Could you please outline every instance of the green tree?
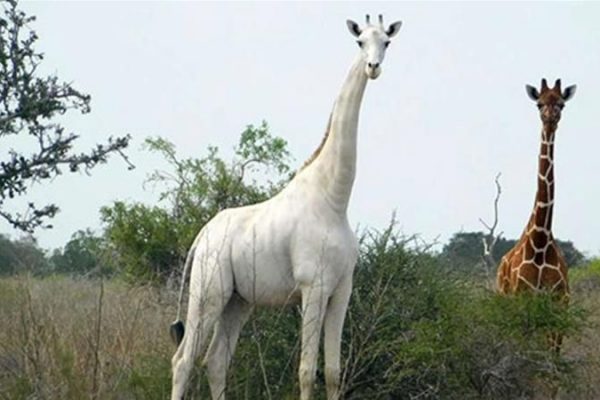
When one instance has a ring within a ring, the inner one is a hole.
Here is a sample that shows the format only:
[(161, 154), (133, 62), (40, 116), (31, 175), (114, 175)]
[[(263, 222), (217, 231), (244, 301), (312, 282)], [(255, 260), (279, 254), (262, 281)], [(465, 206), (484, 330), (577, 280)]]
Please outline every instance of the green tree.
[(150, 281), (167, 276), (171, 270), (177, 268), (180, 264), (184, 248), (181, 243), (180, 232), (181, 227), (177, 223), (182, 219), (172, 217), (168, 210), (155, 206), (151, 207), (139, 203), (129, 204), (122, 202), (115, 202), (112, 206), (101, 208), (101, 218), (105, 225), (107, 238), (115, 250), (116, 264), (127, 279), (139, 281)]
[[(463, 272), (480, 276), (486, 276), (486, 267), (483, 261), (483, 241), (485, 234), (482, 232), (456, 232), (443, 247), (440, 257), (446, 266), (458, 272)], [(516, 241), (500, 237), (495, 244), (492, 255), (493, 259), (498, 262), (506, 252), (510, 250)]]
[[(101, 210), (101, 218), (105, 225), (107, 236), (117, 251), (119, 263), (130, 277), (140, 279), (164, 278), (173, 270), (178, 270), (183, 258), (197, 233), (217, 212), (226, 208), (256, 203), (267, 199), (280, 189), (290, 178), (289, 154), (286, 141), (269, 133), (268, 125), (264, 122), (258, 126), (249, 125), (241, 134), (239, 142), (234, 148), (234, 157), (230, 162), (222, 158), (217, 147), (209, 146), (207, 155), (202, 158), (178, 158), (174, 144), (163, 138), (148, 138), (145, 142), (146, 149), (163, 157), (170, 168), (166, 171), (155, 170), (145, 182), (160, 188), (160, 206), (148, 206), (143, 204), (118, 202)], [(265, 178), (269, 172), (274, 179)]]
[(71, 238), (63, 248), (55, 250), (49, 260), (52, 272), (56, 273), (73, 275), (108, 274), (115, 269), (110, 260), (112, 252), (107, 241), (102, 237), (96, 236), (89, 230), (80, 230), (73, 234)]
[(581, 266), (589, 262), (588, 258), (580, 251), (577, 249), (572, 241), (566, 241), (555, 239), (564, 256), (567, 264), (569, 268)]
[[(109, 138), (107, 143), (98, 145), (86, 153), (74, 153), (73, 146), (79, 135), (65, 132), (65, 128), (56, 119), (70, 110), (76, 110), (84, 114), (90, 112), (90, 96), (75, 89), (70, 84), (59, 81), (58, 77), (53, 75), (43, 77), (37, 76), (37, 70), (44, 56), (33, 48), (38, 36), (30, 27), (35, 18), (18, 9), (16, 0), (4, 0), (0, 6), (0, 129), (1, 147), (9, 150), (0, 161), (0, 216), (16, 228), (30, 233), (38, 226), (49, 226), (46, 221), (54, 217), (59, 208), (54, 204), (38, 205), (30, 202), (24, 211), (17, 212), (7, 211), (8, 200), (25, 196), (31, 184), (52, 180), (66, 169), (72, 173), (82, 169), (88, 172), (97, 165), (106, 162), (110, 153), (119, 153), (127, 161), (122, 151), (129, 144), (130, 136)], [(15, 150), (16, 143), (20, 149), (26, 148), (28, 152)]]
[(48, 269), (48, 263), (45, 253), (39, 248), (35, 239), (31, 236), (25, 236), (16, 240), (12, 240), (5, 236), (0, 234), (0, 275), (7, 276), (25, 272), (30, 272), (36, 274), (40, 274)]

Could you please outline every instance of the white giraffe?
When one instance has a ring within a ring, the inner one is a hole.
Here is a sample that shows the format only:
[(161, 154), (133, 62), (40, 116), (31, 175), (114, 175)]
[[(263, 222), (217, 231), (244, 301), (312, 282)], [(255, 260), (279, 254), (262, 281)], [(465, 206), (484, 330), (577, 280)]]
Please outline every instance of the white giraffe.
[(400, 30), (401, 22), (395, 22), (386, 29), (380, 14), (378, 24), (371, 24), (367, 15), (367, 24), (362, 31), (356, 22), (346, 21), (350, 32), (357, 37), (360, 53), (352, 65), (333, 108), (325, 138), (313, 156), (280, 193), (262, 203), (222, 211), (206, 224), (195, 239), (186, 259), (183, 276), (183, 282), (191, 265), (190, 291), (185, 334), (179, 317), (183, 295), (183, 283), (181, 288), (177, 321), (172, 325), (171, 331), (179, 346), (172, 360), (173, 374), (172, 400), (182, 400), (194, 360), (203, 353), (208, 340), (212, 337), (203, 362), (207, 365), (210, 389), (213, 399), (224, 400), (226, 374), (242, 327), (255, 305), (281, 305), (302, 301), (301, 355), (299, 377), (302, 400), (310, 400), (314, 384), (321, 329), (324, 329), (325, 374), (328, 399), (338, 399), (340, 395), (340, 354), (342, 329), (352, 287), (352, 277), (358, 253), (357, 239), (348, 222), (347, 209), (355, 177), (359, 110), (368, 78), (375, 79), (380, 75), (382, 62), (391, 37)]

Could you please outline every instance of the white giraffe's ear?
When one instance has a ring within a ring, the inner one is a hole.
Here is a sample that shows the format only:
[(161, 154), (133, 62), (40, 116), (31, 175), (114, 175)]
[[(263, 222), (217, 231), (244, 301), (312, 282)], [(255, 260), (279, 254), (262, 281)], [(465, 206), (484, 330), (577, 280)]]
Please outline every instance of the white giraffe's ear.
[(565, 88), (562, 94), (562, 97), (565, 102), (571, 99), (574, 95), (576, 91), (576, 85), (572, 85), (566, 88)]
[(386, 31), (386, 33), (390, 38), (396, 35), (400, 29), (400, 28), (402, 25), (402, 21), (398, 21), (391, 24)]
[(359, 37), (362, 31), (357, 23), (351, 20), (347, 20), (346, 23), (350, 33), (357, 37)]
[(526, 85), (526, 91), (530, 99), (536, 101), (539, 99), (539, 95), (540, 95), (537, 89), (534, 87), (530, 85)]

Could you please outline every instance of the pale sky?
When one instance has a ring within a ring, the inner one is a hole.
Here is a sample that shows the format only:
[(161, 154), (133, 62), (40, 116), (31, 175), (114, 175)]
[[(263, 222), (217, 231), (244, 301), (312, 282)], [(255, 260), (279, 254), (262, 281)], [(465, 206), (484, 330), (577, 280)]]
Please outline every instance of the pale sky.
[[(541, 124), (535, 104), (527, 97), (524, 86), (562, 77), (563, 85), (578, 84), (577, 94), (565, 107), (556, 140), (556, 193), (554, 234), (592, 255), (600, 255), (600, 177), (600, 107), (596, 94), (600, 95), (600, 3), (478, 3), (472, 2), (366, 3), (318, 2), (270, 3), (134, 2), (23, 2), (20, 7), (39, 18), (33, 25), (40, 37), (36, 49), (46, 54), (41, 72), (52, 72), (92, 96), (92, 114), (84, 115), (69, 114), (63, 120), (68, 130), (82, 134), (78, 149), (84, 150), (112, 135), (133, 134), (129, 155), (137, 168), (130, 172), (118, 157), (94, 170), (91, 178), (83, 174), (59, 176), (53, 183), (34, 187), (29, 197), (20, 199), (21, 206), (30, 200), (54, 202), (63, 210), (53, 221), (54, 229), (36, 233), (42, 248), (61, 247), (77, 229), (99, 228), (99, 208), (116, 200), (156, 203), (158, 194), (141, 185), (151, 170), (164, 165), (159, 158), (139, 150), (144, 137), (160, 135), (175, 143), (181, 156), (203, 156), (209, 144), (217, 145), (228, 154), (246, 125), (268, 121), (272, 133), (286, 139), (298, 167), (320, 143), (331, 107), (358, 48), (344, 23), (348, 17), (364, 24), (364, 13), (383, 13), (386, 23), (403, 20), (402, 28), (389, 47), (380, 79), (368, 83), (360, 118), (357, 174), (349, 214), (352, 226), (384, 227), (394, 211), (402, 232), (445, 242), (453, 232), (481, 230), (480, 217), (491, 220), (495, 174), (501, 172), (500, 228), (508, 238), (518, 238), (530, 214), (534, 198)], [(17, 238), (18, 234), (2, 222), (0, 231)]]

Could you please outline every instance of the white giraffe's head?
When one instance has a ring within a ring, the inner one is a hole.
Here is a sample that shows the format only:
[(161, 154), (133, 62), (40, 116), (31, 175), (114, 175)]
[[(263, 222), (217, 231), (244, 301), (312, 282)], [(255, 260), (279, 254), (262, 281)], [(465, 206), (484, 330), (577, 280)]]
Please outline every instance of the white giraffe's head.
[(347, 26), (351, 33), (355, 36), (365, 62), (365, 72), (370, 79), (375, 79), (381, 74), (381, 65), (384, 59), (386, 50), (392, 37), (396, 35), (402, 24), (401, 20), (393, 23), (386, 29), (383, 24), (383, 18), (380, 13), (378, 24), (371, 24), (369, 15), (366, 16), (366, 26), (362, 30), (357, 23), (351, 20), (347, 20)]

